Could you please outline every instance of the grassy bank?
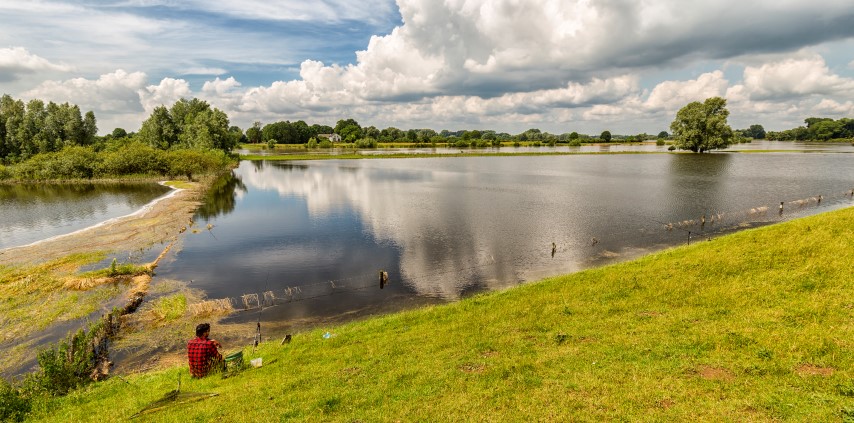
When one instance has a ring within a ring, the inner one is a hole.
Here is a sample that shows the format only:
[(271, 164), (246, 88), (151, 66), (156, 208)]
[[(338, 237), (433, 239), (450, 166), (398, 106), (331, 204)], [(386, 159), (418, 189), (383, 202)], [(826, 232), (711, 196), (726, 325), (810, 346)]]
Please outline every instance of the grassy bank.
[(220, 396), (174, 407), (146, 416), (146, 420), (175, 421), (501, 421), (699, 420), (704, 421), (837, 421), (854, 417), (854, 279), (854, 207), (764, 228), (749, 230), (687, 247), (671, 249), (630, 262), (553, 278), (502, 292), (480, 295), (452, 304), (425, 308), (295, 335), (292, 343), (281, 346), (278, 340), (263, 344), (254, 356), (262, 356), (265, 366), (227, 378), (188, 379), (186, 367), (110, 380), (35, 406), (33, 418), (51, 421), (124, 420), (175, 387), (180, 373), (183, 392), (213, 392)]

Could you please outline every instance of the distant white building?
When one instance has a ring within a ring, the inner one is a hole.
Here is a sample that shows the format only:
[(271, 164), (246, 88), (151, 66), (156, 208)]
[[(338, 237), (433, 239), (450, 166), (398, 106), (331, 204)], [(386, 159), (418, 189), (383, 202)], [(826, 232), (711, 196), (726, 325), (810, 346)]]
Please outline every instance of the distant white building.
[(332, 134), (318, 134), (318, 138), (331, 140), (329, 141), (333, 142), (341, 142), (342, 139), (341, 139), (340, 135), (334, 133)]

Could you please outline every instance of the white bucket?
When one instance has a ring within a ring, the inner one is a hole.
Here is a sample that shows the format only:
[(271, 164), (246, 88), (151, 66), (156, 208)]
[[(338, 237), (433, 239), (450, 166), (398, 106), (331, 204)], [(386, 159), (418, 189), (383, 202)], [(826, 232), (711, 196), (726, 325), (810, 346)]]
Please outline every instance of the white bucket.
[(250, 360), (250, 364), (254, 367), (257, 368), (262, 366), (262, 358), (258, 357), (260, 358), (257, 358)]

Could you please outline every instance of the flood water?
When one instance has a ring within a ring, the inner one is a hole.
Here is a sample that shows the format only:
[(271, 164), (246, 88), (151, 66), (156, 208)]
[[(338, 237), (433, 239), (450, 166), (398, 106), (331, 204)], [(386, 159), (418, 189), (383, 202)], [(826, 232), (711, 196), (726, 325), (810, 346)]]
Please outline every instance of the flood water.
[[(610, 155), (427, 158), (415, 159), (242, 162), (232, 175), (218, 182), (196, 219), (200, 227), (214, 226), (186, 236), (178, 252), (158, 269), (158, 278), (181, 279), (206, 292), (209, 298), (230, 298), (237, 308), (277, 304), (263, 313), (265, 319), (296, 324), (326, 319), (342, 319), (426, 303), (454, 300), (476, 292), (499, 289), (542, 278), (627, 259), (674, 245), (701, 241), (745, 226), (757, 226), (854, 204), (849, 192), (854, 188), (854, 157), (844, 145), (838, 152), (815, 151), (810, 153)], [(257, 313), (238, 313), (232, 320), (255, 320)], [(379, 273), (388, 272), (389, 286), (379, 289)], [(786, 202), (782, 216), (778, 210), (780, 202)]]
[(52, 237), (69, 233), (95, 225), (109, 219), (127, 215), (138, 211), (141, 207), (170, 190), (168, 187), (153, 183), (121, 184), (38, 184), (0, 185), (0, 249), (25, 245)]

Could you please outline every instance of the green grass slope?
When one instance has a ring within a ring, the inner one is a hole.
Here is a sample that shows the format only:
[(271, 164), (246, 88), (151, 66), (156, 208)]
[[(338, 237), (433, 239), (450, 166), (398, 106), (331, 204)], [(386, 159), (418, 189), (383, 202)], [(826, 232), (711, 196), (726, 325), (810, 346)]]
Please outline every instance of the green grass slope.
[[(188, 380), (186, 367), (131, 377), (127, 382), (114, 378), (42, 405), (33, 417), (54, 421), (92, 421), (125, 419), (175, 387), (178, 374), (183, 374), (182, 391), (219, 393), (217, 397), (175, 406), (143, 417), (147, 421), (571, 421), (627, 420), (632, 421), (845, 421), (854, 416), (854, 207), (782, 224), (746, 231), (699, 244), (672, 249), (630, 262), (549, 279), (505, 291), (476, 296), (453, 304), (425, 308), (295, 335), (291, 344), (264, 343), (255, 354), (264, 358), (265, 366), (225, 379)], [(322, 335), (327, 329), (335, 335), (327, 340)]]

